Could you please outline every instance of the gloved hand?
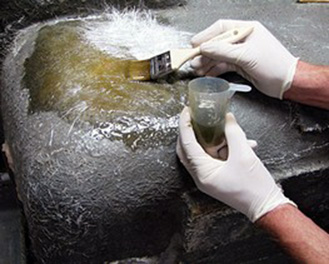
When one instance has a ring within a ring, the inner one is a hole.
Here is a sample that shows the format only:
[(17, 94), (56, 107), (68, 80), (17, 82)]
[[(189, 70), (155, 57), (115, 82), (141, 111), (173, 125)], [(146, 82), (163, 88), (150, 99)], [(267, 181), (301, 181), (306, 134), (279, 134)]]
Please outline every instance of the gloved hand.
[[(195, 58), (191, 61), (191, 65), (196, 71), (198, 75), (216, 76), (228, 72), (236, 72), (254, 84), (255, 87), (265, 94), (269, 96), (282, 99), (283, 93), (291, 87), (298, 60), (259, 22), (253, 21), (219, 20), (203, 31), (194, 36), (191, 41), (192, 45), (195, 47), (200, 45), (202, 55)], [(230, 44), (223, 41), (217, 42), (204, 43), (215, 36), (232, 28), (253, 26), (253, 32), (240, 43)]]
[(245, 134), (237, 123), (232, 114), (227, 114), (226, 119), (225, 133), (228, 146), (228, 157), (226, 161), (215, 159), (208, 155), (199, 144), (196, 139), (192, 126), (188, 109), (186, 106), (180, 115), (179, 130), (179, 136), (176, 150), (180, 160), (193, 178), (198, 188), (205, 193), (221, 201), (243, 213), (253, 222), (257, 220), (262, 216), (273, 209), (282, 204), (288, 203), (296, 205), (284, 196), (280, 188), (278, 187), (270, 174), (248, 144)]

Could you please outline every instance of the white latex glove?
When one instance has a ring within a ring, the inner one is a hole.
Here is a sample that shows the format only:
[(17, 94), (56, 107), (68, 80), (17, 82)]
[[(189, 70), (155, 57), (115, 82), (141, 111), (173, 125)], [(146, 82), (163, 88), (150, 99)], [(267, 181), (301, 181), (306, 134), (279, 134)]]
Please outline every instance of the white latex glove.
[[(259, 22), (253, 21), (219, 20), (203, 31), (194, 36), (191, 41), (193, 46), (200, 46), (202, 56), (197, 57), (191, 61), (191, 65), (196, 71), (198, 75), (216, 76), (228, 72), (236, 72), (254, 84), (255, 87), (265, 94), (269, 96), (282, 99), (283, 93), (291, 87), (298, 60)], [(233, 28), (253, 26), (253, 32), (240, 43), (231, 44), (222, 42), (203, 43), (217, 35)]]
[(225, 133), (228, 146), (228, 159), (224, 161), (213, 158), (206, 153), (197, 141), (192, 127), (189, 112), (186, 106), (180, 115), (179, 132), (179, 136), (176, 150), (180, 160), (193, 178), (198, 188), (203, 192), (219, 200), (236, 209), (247, 216), (253, 223), (262, 216), (273, 209), (282, 204), (289, 203), (297, 206), (283, 195), (282, 191), (277, 185), (268, 171), (249, 145), (245, 135), (232, 114), (227, 114), (226, 119)]

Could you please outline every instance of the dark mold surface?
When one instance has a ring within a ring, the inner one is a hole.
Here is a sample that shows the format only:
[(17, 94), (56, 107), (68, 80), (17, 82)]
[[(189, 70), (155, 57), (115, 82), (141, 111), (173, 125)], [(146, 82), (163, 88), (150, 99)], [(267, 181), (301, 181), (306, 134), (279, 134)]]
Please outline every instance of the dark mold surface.
[[(187, 263), (290, 263), (290, 259), (274, 243), (270, 238), (257, 229), (242, 215), (197, 191), (192, 181), (175, 156), (175, 136), (168, 143), (133, 149), (119, 140), (96, 140), (88, 136), (88, 127), (72, 125), (72, 121), (63, 119), (53, 110), (29, 112), (30, 96), (28, 89), (23, 89), (24, 60), (32, 55), (38, 27), (32, 28), (27, 34), (23, 48), (8, 50), (1, 81), (1, 103), (6, 140), (10, 146), (14, 156), (16, 182), (27, 220), (28, 232), (32, 245), (31, 249), (38, 263), (100, 263), (122, 259), (121, 263), (173, 263), (180, 261)], [(249, 138), (258, 140), (257, 153), (276, 179), (281, 182), (287, 196), (297, 202), (302, 210), (322, 227), (328, 231), (328, 170), (329, 140), (326, 120), (328, 111), (305, 107), (291, 102), (275, 100), (254, 91), (247, 95), (235, 95), (231, 108)], [(182, 9), (159, 11), (163, 19), (184, 29), (201, 30), (220, 17), (252, 19), (260, 18), (299, 56), (309, 56), (310, 61), (321, 62), (325, 56), (312, 55), (315, 43), (307, 44), (308, 36), (299, 35), (291, 40), (287, 32), (298, 32), (300, 25), (312, 27), (313, 23), (305, 24), (299, 14), (314, 14), (309, 19), (319, 22), (314, 28), (321, 28), (321, 9), (312, 5), (308, 10), (286, 1), (232, 1), (200, 1), (190, 0)], [(9, 3), (1, 3), (2, 43), (2, 47), (8, 44), (17, 30), (37, 21), (50, 19), (57, 15), (85, 15), (104, 8), (103, 1), (14, 1)], [(144, 1), (144, 6), (162, 8), (165, 2), (169, 5), (180, 5), (181, 1)], [(108, 5), (119, 5), (126, 7), (127, 3), (138, 5), (141, 1), (107, 1)], [(200, 14), (201, 6), (207, 14), (196, 20), (194, 14)], [(224, 76), (233, 80), (238, 81), (236, 76)], [(293, 15), (282, 15), (285, 10)], [(319, 38), (319, 43), (323, 42), (324, 35)], [(297, 43), (301, 45), (301, 49), (296, 49)], [(177, 134), (177, 126), (172, 129)]]
[[(180, 232), (185, 210), (179, 195), (187, 188), (178, 172), (179, 166), (176, 159), (175, 150), (176, 136), (166, 143), (163, 139), (153, 146), (139, 147), (133, 149), (122, 140), (96, 139), (90, 135), (90, 122), (75, 124), (73, 119), (61, 118), (56, 108), (41, 109), (30, 111), (30, 90), (25, 88), (24, 73), (29, 64), (23, 64), (33, 54), (36, 37), (39, 31), (37, 27), (26, 33), (23, 46), (17, 52), (8, 56), (4, 64), (3, 81), (5, 88), (3, 92), (3, 106), (5, 110), (4, 121), (6, 125), (6, 140), (10, 147), (15, 161), (15, 175), (19, 194), (23, 204), (33, 253), (38, 263), (98, 263), (131, 257), (141, 257), (147, 255), (157, 255), (165, 251), (174, 235)], [(177, 100), (175, 115), (180, 111), (177, 107)], [(173, 130), (177, 134), (177, 126)]]

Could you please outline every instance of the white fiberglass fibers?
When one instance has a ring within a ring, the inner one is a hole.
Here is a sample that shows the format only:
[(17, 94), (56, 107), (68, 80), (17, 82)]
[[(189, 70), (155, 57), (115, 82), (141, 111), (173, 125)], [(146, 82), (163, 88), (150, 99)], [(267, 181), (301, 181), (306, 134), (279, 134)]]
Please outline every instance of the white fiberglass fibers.
[(95, 46), (99, 49), (118, 58), (125, 58), (146, 59), (166, 51), (173, 48), (183, 48), (190, 47), (190, 41), (192, 34), (188, 32), (180, 31), (171, 26), (162, 24), (157, 21), (153, 14), (149, 11), (128, 10), (124, 11), (111, 10), (111, 11), (104, 14), (96, 20), (91, 20), (87, 21), (87, 28), (85, 32), (85, 37), (87, 41)]

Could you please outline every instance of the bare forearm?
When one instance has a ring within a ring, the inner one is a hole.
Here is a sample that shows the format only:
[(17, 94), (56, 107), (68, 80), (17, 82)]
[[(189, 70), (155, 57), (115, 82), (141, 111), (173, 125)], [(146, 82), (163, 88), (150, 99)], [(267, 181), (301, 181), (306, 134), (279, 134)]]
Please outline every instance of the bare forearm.
[(295, 207), (290, 205), (282, 205), (265, 215), (256, 222), (258, 226), (259, 226), (271, 234), (286, 251), (299, 263), (328, 263), (329, 257), (329, 235)]
[(291, 88), (284, 93), (283, 98), (309, 105), (318, 107), (326, 109), (329, 109), (329, 66), (313, 65), (299, 60), (296, 71)]

